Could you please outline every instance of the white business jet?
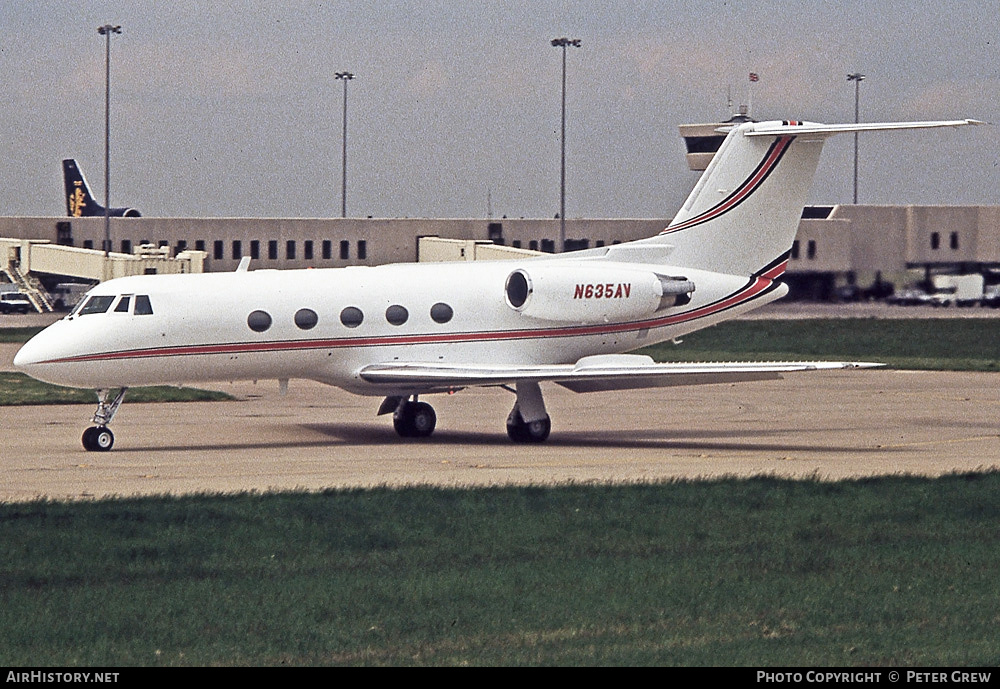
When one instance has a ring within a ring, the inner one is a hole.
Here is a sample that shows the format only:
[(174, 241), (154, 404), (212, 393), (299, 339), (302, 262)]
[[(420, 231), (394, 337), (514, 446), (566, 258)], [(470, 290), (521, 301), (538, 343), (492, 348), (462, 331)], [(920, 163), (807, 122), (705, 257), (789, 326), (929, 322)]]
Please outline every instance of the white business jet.
[(430, 436), (437, 422), (433, 408), (417, 396), (477, 386), (502, 386), (517, 396), (507, 420), (507, 433), (514, 442), (544, 442), (551, 429), (539, 383), (552, 382), (578, 392), (769, 379), (786, 372), (866, 366), (847, 362), (745, 363), (654, 363), (650, 357), (625, 353), (724, 321), (782, 297), (788, 288), (780, 282), (824, 141), (836, 133), (968, 125), (975, 120), (835, 125), (781, 121), (736, 124), (671, 224), (656, 236), (610, 247), (507, 261), (409, 264), (308, 270), (250, 271), (244, 262), (236, 272), (126, 277), (97, 285), (71, 314), (34, 337), (16, 354), (14, 365), (34, 378), (57, 384), (98, 390), (98, 409), (82, 440), (86, 450), (108, 451), (115, 441), (109, 426), (129, 386), (257, 379), (312, 379), (362, 395), (385, 397), (377, 413), (392, 413), (397, 434), (406, 438)]

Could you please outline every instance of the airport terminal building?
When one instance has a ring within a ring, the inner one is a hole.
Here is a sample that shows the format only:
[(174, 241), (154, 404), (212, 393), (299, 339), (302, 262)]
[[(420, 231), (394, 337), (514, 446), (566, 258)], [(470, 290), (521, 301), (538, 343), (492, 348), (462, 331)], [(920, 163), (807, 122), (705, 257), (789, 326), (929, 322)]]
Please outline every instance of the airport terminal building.
[[(543, 252), (555, 252), (560, 230), (558, 219), (388, 219), (366, 218), (296, 219), (226, 218), (140, 218), (111, 218), (111, 250), (128, 255), (149, 244), (167, 250), (171, 256), (192, 250), (204, 253), (204, 271), (233, 271), (246, 256), (254, 269), (316, 268), (420, 261), (419, 240), (423, 237), (470, 240)], [(786, 276), (793, 288), (793, 297), (823, 299), (845, 284), (856, 284), (864, 290), (879, 280), (901, 286), (935, 271), (960, 273), (979, 272), (988, 276), (1000, 269), (1000, 206), (918, 206), (833, 205), (805, 207)], [(101, 217), (4, 217), (0, 219), (0, 237), (24, 240), (42, 240), (68, 247), (103, 249), (105, 220)], [(648, 219), (566, 219), (567, 248), (571, 250), (606, 246), (655, 235), (669, 224), (668, 218)]]

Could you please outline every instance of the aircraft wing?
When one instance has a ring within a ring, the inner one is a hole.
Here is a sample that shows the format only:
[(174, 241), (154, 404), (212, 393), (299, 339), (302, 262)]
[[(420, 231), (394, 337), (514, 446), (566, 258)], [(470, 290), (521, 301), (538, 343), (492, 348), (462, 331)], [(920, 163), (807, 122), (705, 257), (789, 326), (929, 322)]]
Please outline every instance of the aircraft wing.
[(723, 362), (701, 363), (655, 363), (651, 357), (640, 355), (599, 355), (582, 358), (574, 364), (502, 365), (485, 364), (479, 365), (412, 362), (397, 362), (370, 365), (360, 369), (359, 376), (369, 382), (402, 390), (429, 392), (463, 387), (513, 384), (519, 381), (554, 382), (576, 392), (589, 392), (716, 383), (727, 383), (780, 378), (782, 373), (813, 370), (878, 367), (883, 364), (859, 362)]

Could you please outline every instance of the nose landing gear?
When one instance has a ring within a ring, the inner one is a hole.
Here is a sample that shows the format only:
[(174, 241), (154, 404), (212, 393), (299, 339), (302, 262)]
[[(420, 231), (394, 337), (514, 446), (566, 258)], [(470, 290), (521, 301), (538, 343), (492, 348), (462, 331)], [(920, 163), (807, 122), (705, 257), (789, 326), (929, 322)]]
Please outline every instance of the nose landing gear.
[(103, 389), (97, 391), (98, 405), (92, 420), (95, 425), (88, 428), (84, 431), (82, 438), (83, 447), (88, 451), (110, 451), (114, 444), (114, 435), (108, 427), (121, 404), (124, 398), (127, 388), (121, 388), (109, 404), (108, 400), (109, 390)]

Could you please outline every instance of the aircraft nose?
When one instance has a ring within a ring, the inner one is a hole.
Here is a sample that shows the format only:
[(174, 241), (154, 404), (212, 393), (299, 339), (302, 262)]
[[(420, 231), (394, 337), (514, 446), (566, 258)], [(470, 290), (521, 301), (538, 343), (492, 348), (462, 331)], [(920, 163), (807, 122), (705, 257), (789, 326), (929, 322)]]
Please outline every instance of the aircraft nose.
[(14, 367), (21, 372), (38, 379), (44, 379), (41, 374), (47, 367), (46, 365), (59, 356), (59, 344), (62, 339), (46, 329), (33, 337), (21, 347), (14, 357), (13, 362)]
[(13, 364), (15, 368), (30, 375), (30, 370), (34, 365), (39, 363), (43, 359), (41, 349), (38, 345), (36, 336), (23, 345), (16, 353), (13, 360)]

